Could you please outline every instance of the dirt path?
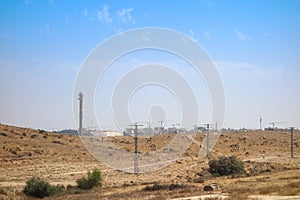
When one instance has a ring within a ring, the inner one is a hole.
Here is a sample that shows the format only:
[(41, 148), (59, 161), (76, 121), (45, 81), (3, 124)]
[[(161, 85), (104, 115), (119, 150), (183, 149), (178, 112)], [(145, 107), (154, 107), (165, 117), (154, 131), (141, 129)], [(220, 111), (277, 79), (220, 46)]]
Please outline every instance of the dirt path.
[[(300, 200), (300, 196), (275, 196), (257, 195), (254, 195), (250, 196), (250, 199), (261, 200)], [(189, 197), (181, 198), (169, 199), (172, 200), (204, 200), (208, 198), (214, 198), (225, 199), (229, 197), (228, 194), (213, 194), (209, 195), (205, 195)]]

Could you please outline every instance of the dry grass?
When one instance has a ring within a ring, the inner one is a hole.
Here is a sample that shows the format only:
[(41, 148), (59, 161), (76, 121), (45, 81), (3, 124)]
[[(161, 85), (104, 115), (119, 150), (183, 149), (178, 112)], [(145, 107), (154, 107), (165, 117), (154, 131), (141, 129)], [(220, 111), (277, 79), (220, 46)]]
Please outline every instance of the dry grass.
[[(196, 182), (201, 177), (195, 174), (203, 172), (204, 176), (207, 166), (207, 159), (199, 160), (199, 144), (194, 141), (181, 159), (160, 170), (150, 173), (135, 175), (111, 169), (98, 162), (85, 148), (79, 138), (75, 136), (60, 135), (39, 130), (0, 125), (0, 174), (0, 187), (7, 191), (15, 189), (19, 192), (23, 189), (26, 180), (34, 175), (42, 177), (53, 184), (76, 185), (76, 180), (85, 174), (87, 170), (97, 167), (103, 171), (105, 178), (102, 189), (96, 189), (86, 193), (74, 194), (68, 194), (56, 197), (58, 199), (161, 199), (207, 194), (203, 191), (204, 184), (217, 183), (221, 186), (221, 191), (229, 193), (232, 200), (245, 199), (248, 195), (257, 194), (300, 195), (300, 146), (294, 146), (295, 159), (289, 159), (289, 133), (283, 132), (275, 132), (223, 133), (211, 154), (211, 158), (216, 158), (221, 155), (236, 156), (244, 161), (248, 177), (221, 177), (215, 178), (205, 175), (202, 181)], [(161, 148), (172, 139), (175, 135), (160, 135), (140, 139), (140, 152), (148, 152)], [(128, 136), (123, 137), (109, 137), (103, 139), (111, 141), (121, 148), (133, 152), (133, 138)], [(166, 189), (154, 191), (143, 191), (144, 187), (153, 185), (154, 180), (164, 185), (178, 184), (186, 187), (172, 190)], [(196, 142), (202, 142), (203, 134), (199, 133), (195, 137)], [(295, 141), (300, 141), (300, 132), (295, 132)]]

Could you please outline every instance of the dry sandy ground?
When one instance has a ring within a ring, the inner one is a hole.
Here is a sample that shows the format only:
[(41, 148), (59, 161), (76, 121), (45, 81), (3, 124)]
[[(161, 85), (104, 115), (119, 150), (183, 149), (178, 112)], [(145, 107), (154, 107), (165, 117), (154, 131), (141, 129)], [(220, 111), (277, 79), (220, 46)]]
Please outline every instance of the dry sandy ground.
[[(95, 168), (101, 169), (105, 177), (102, 188), (96, 188), (90, 191), (64, 194), (49, 198), (56, 199), (163, 199), (207, 195), (202, 189), (205, 184), (218, 183), (221, 189), (216, 192), (228, 193), (231, 199), (246, 199), (251, 195), (300, 195), (300, 132), (295, 132), (294, 158), (290, 159), (290, 133), (277, 131), (265, 132), (245, 132), (223, 133), (211, 153), (211, 159), (224, 155), (234, 155), (244, 161), (248, 176), (238, 177), (224, 177), (210, 178), (199, 181), (198, 173), (208, 167), (208, 159), (199, 158), (200, 143), (202, 143), (204, 137), (203, 133), (198, 133), (194, 138), (194, 142), (182, 156), (174, 162), (167, 166), (155, 171), (141, 174), (134, 174), (112, 169), (97, 161), (84, 146), (79, 137), (62, 135), (41, 131), (4, 125), (0, 125), (0, 187), (6, 194), (0, 194), (0, 199), (29, 199), (22, 192), (25, 182), (34, 175), (42, 177), (53, 184), (76, 185), (76, 180), (86, 174), (88, 170)], [(162, 148), (171, 141), (174, 135), (158, 135), (139, 139), (139, 152), (151, 152)], [(110, 141), (120, 148), (129, 152), (133, 152), (134, 139), (128, 135), (121, 137), (109, 137), (103, 139), (103, 143)], [(144, 191), (145, 186), (151, 186), (156, 182), (165, 185), (176, 184), (185, 186), (183, 188), (165, 189), (154, 191)]]

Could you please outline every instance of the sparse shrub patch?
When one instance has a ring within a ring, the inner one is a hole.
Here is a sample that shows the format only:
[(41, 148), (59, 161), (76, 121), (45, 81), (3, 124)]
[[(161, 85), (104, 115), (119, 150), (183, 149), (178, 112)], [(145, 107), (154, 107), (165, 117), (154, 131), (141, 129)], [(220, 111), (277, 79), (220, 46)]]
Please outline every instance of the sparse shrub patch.
[(45, 133), (47, 131), (40, 129), (38, 129), (38, 132), (41, 134)]
[(214, 176), (224, 176), (228, 175), (241, 174), (245, 173), (245, 168), (244, 170), (243, 162), (239, 160), (234, 156), (226, 157), (227, 156), (222, 156), (221, 158), (215, 159), (209, 161), (209, 172)]
[(88, 177), (83, 177), (79, 179), (76, 180), (77, 185), (79, 189), (86, 190), (91, 189), (95, 186), (102, 186), (103, 177), (100, 171), (101, 170), (95, 169), (92, 172), (88, 171), (87, 176)]
[(50, 184), (46, 181), (38, 177), (34, 176), (26, 182), (26, 185), (24, 189), (24, 193), (29, 196), (37, 197), (38, 198), (42, 198), (51, 196), (61, 192), (64, 191), (64, 187), (61, 185), (55, 186)]
[(171, 184), (163, 185), (158, 182), (156, 182), (151, 186), (147, 186), (142, 190), (146, 191), (150, 191), (163, 190), (169, 189), (167, 190), (172, 190), (181, 188), (185, 188), (187, 186), (183, 185), (175, 184)]

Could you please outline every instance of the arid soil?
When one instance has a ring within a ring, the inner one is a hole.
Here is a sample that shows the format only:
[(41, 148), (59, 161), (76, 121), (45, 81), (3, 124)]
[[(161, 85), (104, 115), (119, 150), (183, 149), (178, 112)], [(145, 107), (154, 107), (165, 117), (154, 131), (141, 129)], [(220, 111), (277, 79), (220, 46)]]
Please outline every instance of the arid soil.
[[(213, 159), (223, 155), (235, 155), (244, 162), (246, 174), (239, 176), (217, 177), (200, 177), (199, 174), (208, 168), (208, 158), (199, 158), (199, 149), (204, 137), (204, 133), (199, 133), (193, 138), (193, 143), (183, 155), (174, 162), (167, 166), (153, 172), (134, 174), (111, 168), (95, 159), (85, 147), (78, 136), (61, 135), (40, 130), (36, 130), (0, 124), (0, 199), (34, 199), (31, 197), (27, 197), (22, 191), (25, 185), (26, 180), (35, 175), (43, 178), (53, 184), (76, 185), (76, 179), (85, 175), (87, 171), (96, 168), (100, 169), (104, 176), (103, 186), (87, 191), (67, 192), (47, 199), (165, 199), (203, 195), (208, 194), (202, 190), (205, 184), (217, 183), (220, 187), (215, 193), (227, 193), (231, 199), (246, 199), (252, 195), (282, 195), (291, 196), (300, 195), (300, 132), (294, 131), (294, 158), (290, 158), (290, 132), (273, 131), (228, 132), (222, 133), (217, 143), (212, 150), (209, 159)], [(174, 134), (168, 135), (158, 135), (139, 138), (139, 152), (151, 152), (162, 148), (172, 140)], [(120, 148), (129, 152), (134, 152), (134, 139), (129, 136), (101, 138), (101, 142), (110, 141)], [(155, 183), (166, 187), (153, 191), (144, 190), (148, 186), (152, 187)], [(175, 184), (181, 187), (173, 187)]]

